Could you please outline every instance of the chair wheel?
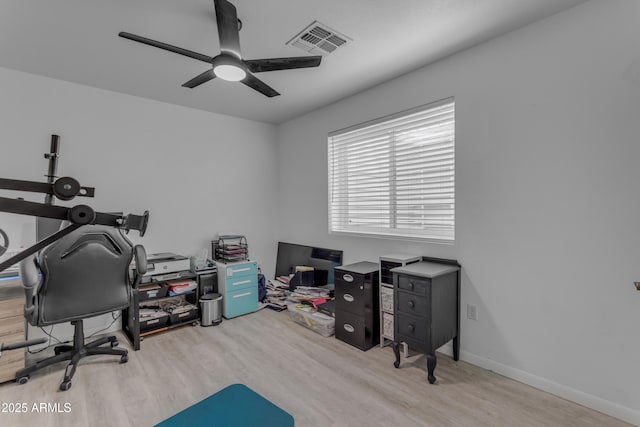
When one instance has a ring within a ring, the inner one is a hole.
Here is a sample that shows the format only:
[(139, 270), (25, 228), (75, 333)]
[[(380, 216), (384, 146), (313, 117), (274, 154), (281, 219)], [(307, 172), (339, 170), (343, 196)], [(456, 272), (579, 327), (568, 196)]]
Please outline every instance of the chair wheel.
[(400, 364), (399, 362), (394, 362), (394, 366), (395, 368), (399, 368)]
[(70, 389), (72, 384), (71, 381), (65, 381), (61, 383), (59, 388), (61, 392), (62, 391), (66, 391)]
[(21, 385), (23, 385), (27, 383), (30, 377), (27, 375), (22, 377), (21, 377), (16, 380), (17, 383)]
[(114, 342), (113, 340), (110, 344), (112, 348), (115, 347), (116, 347), (120, 344), (119, 343), (116, 339)]
[(127, 363), (128, 361), (128, 355), (123, 355), (122, 357), (121, 355), (120, 363)]

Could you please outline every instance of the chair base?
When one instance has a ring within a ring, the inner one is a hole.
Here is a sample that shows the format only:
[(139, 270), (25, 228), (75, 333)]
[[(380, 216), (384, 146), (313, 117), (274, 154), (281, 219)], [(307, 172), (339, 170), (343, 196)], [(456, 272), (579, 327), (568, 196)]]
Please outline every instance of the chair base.
[[(28, 381), (30, 374), (48, 366), (67, 360), (71, 360), (65, 371), (63, 380), (59, 387), (61, 391), (68, 390), (71, 386), (71, 380), (75, 372), (80, 359), (87, 356), (96, 355), (113, 355), (121, 357), (120, 362), (125, 364), (128, 360), (128, 349), (112, 348), (117, 346), (118, 342), (116, 336), (110, 336), (101, 338), (86, 344), (84, 342), (83, 320), (79, 320), (71, 322), (74, 326), (74, 342), (73, 346), (69, 345), (56, 346), (54, 349), (55, 355), (37, 362), (16, 372), (15, 379), (20, 384), (24, 384)], [(110, 348), (100, 347), (108, 343)]]

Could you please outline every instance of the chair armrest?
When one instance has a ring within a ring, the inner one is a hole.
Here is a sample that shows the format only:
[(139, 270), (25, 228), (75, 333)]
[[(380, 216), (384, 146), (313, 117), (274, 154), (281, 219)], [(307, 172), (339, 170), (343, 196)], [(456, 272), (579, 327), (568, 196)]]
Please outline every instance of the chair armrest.
[(135, 265), (135, 270), (136, 272), (134, 280), (134, 287), (137, 287), (142, 277), (147, 271), (147, 261), (146, 252), (145, 248), (141, 245), (137, 245), (134, 247)]
[(39, 272), (35, 262), (35, 256), (30, 256), (21, 261), (19, 266), (20, 270), (20, 276), (25, 295), (25, 302), (24, 315), (29, 319), (31, 318), (35, 309), (34, 298), (38, 285), (40, 281)]

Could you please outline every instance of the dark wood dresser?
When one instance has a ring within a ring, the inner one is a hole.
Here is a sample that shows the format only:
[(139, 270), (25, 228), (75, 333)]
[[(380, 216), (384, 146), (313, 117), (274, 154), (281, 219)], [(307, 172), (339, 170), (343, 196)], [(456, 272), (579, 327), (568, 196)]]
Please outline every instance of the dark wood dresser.
[(394, 289), (394, 335), (393, 348), (395, 356), (394, 365), (397, 369), (400, 365), (399, 343), (406, 342), (410, 348), (422, 351), (426, 354), (429, 383), (433, 384), (435, 380), (434, 372), (436, 364), (436, 349), (453, 339), (454, 360), (459, 360), (459, 276), (460, 266), (454, 261), (446, 263), (427, 262), (423, 261), (392, 269)]

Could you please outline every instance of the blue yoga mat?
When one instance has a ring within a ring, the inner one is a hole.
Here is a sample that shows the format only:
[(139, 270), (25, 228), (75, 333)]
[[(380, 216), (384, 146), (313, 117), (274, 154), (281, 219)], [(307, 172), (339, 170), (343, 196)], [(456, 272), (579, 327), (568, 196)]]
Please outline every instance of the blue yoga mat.
[(241, 384), (233, 384), (167, 419), (156, 425), (155, 427), (266, 427), (294, 427), (294, 421), (292, 416), (249, 388)]

